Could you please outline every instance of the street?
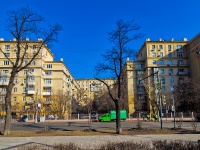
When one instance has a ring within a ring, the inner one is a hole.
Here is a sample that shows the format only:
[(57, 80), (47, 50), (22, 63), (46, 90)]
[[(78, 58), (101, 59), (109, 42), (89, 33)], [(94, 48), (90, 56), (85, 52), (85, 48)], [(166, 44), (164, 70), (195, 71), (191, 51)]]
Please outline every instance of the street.
[[(49, 122), (47, 121), (42, 123), (42, 122), (35, 123), (33, 122), (13, 122), (11, 125), (11, 130), (15, 131), (19, 131), (38, 130), (43, 130), (45, 126), (47, 126), (52, 130), (72, 130), (70, 131), (77, 130), (84, 130), (89, 128), (89, 125), (87, 121), (83, 121), (71, 120), (70, 122), (66, 120), (67, 121), (61, 120), (63, 121), (55, 121), (57, 120)], [(104, 130), (115, 129), (115, 122), (92, 122), (91, 127), (94, 129)], [(143, 128), (160, 128), (160, 122), (143, 122), (142, 125)], [(134, 121), (130, 122), (121, 122), (121, 125), (122, 129), (126, 129), (135, 128), (137, 124), (137, 121)], [(183, 122), (181, 128), (187, 129), (191, 129), (192, 131), (192, 127), (191, 122)], [(174, 127), (174, 123), (170, 121), (171, 122), (163, 122), (163, 128), (172, 128)], [(4, 123), (2, 121), (0, 124), (0, 130), (3, 130)], [(197, 125), (197, 130), (200, 131), (200, 122), (198, 122)]]

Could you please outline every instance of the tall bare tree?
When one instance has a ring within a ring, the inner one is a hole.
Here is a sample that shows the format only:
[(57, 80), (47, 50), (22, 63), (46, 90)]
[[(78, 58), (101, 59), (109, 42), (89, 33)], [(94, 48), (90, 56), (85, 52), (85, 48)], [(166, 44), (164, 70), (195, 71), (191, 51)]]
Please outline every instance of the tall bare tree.
[[(8, 14), (8, 18), (6, 21), (6, 29), (10, 35), (11, 34), (16, 40), (16, 48), (14, 48), (10, 51), (16, 52), (16, 59), (10, 59), (1, 48), (0, 50), (6, 57), (8, 59), (12, 66), (12, 72), (10, 73), (9, 82), (8, 86), (6, 88), (7, 92), (5, 98), (6, 112), (6, 116), (3, 134), (5, 135), (10, 134), (11, 112), (11, 94), (14, 84), (14, 80), (16, 75), (21, 71), (29, 66), (32, 62), (38, 55), (40, 51), (45, 44), (49, 44), (53, 42), (57, 41), (57, 36), (60, 29), (61, 31), (61, 26), (57, 24), (48, 27), (47, 32), (44, 28), (44, 20), (40, 15), (26, 7), (19, 8), (21, 9), (10, 11)], [(30, 58), (26, 64), (24, 63), (26, 55), (28, 51), (27, 44), (28, 46), (28, 41), (23, 41), (28, 37), (34, 38), (39, 37), (43, 39), (43, 40), (37, 48), (37, 50), (35, 54)]]
[(185, 79), (175, 87), (175, 92), (174, 90), (175, 98), (175, 102), (178, 107), (179, 110), (185, 112), (199, 112), (200, 110), (200, 95), (199, 90), (200, 92), (200, 86), (192, 81), (191, 79)]
[(122, 88), (121, 81), (122, 83), (122, 69), (125, 63), (125, 59), (128, 57), (133, 57), (135, 56), (135, 52), (127, 46), (132, 42), (132, 41), (142, 37), (142, 34), (138, 33), (138, 34), (133, 33), (134, 31), (138, 31), (140, 28), (138, 24), (137, 24), (133, 21), (128, 21), (126, 22), (122, 20), (118, 20), (116, 23), (116, 29), (110, 32), (109, 35), (109, 39), (112, 44), (113, 44), (112, 49), (105, 51), (107, 52), (103, 55), (104, 62), (102, 63), (98, 63), (96, 67), (95, 66), (98, 75), (101, 73), (110, 73), (110, 77), (108, 78), (112, 78), (116, 80), (116, 82), (117, 94), (112, 94), (109, 85), (98, 77), (96, 79), (100, 81), (104, 84), (105, 84), (108, 89), (109, 94), (111, 98), (115, 104), (116, 114), (116, 131), (117, 135), (122, 133), (120, 119), (120, 109), (119, 102), (122, 101), (122, 96), (121, 92)]

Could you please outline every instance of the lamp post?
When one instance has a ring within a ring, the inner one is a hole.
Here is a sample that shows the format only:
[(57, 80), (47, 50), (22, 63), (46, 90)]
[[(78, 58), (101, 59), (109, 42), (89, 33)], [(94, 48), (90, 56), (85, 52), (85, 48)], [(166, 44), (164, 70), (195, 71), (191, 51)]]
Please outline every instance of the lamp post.
[[(174, 130), (176, 128), (176, 124), (175, 113), (175, 105), (174, 98), (174, 94), (172, 95), (173, 105), (173, 109), (174, 113), (173, 118), (174, 116)], [(174, 87), (172, 85), (171, 90), (173, 93), (174, 91)]]

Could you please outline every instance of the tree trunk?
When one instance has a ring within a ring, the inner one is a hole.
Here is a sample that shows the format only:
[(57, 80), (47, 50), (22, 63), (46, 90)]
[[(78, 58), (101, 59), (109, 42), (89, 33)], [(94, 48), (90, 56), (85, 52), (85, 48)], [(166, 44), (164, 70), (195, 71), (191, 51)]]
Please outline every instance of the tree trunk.
[(10, 126), (12, 117), (11, 114), (12, 109), (11, 106), (11, 95), (14, 84), (13, 85), (14, 80), (14, 76), (16, 76), (11, 73), (11, 78), (10, 76), (9, 84), (6, 90), (5, 105), (6, 111), (6, 115), (4, 127), (3, 135), (7, 135), (10, 134)]
[(117, 134), (121, 134), (122, 132), (121, 127), (120, 114), (119, 100), (118, 98), (115, 102), (116, 110), (116, 132)]

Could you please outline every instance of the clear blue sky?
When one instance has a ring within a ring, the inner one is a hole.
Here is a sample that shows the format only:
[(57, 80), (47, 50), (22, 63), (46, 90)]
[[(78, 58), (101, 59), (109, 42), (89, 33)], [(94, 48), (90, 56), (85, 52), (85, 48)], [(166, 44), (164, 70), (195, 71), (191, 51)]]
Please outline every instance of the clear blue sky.
[(4, 31), (4, 22), (7, 16), (7, 11), (17, 9), (23, 6), (30, 6), (28, 7), (44, 17), (46, 21), (52, 24), (57, 23), (61, 24), (63, 28), (58, 37), (59, 43), (54, 43), (51, 49), (55, 56), (56, 61), (63, 58), (66, 65), (75, 78), (90, 78), (94, 77), (94, 71), (93, 73), (94, 66), (103, 58), (99, 55), (104, 53), (106, 49), (110, 49), (112, 45), (108, 41), (108, 33), (115, 28), (115, 22), (119, 19), (124, 19), (125, 21), (134, 20), (141, 26), (141, 31), (144, 35), (144, 38), (133, 42), (131, 45), (135, 50), (139, 50), (146, 38), (149, 38), (153, 40), (157, 40), (160, 38), (167, 40), (173, 38), (176, 40), (181, 40), (185, 37), (190, 40), (197, 34), (199, 33), (200, 25), (200, 12), (199, 8), (200, 4), (200, 0), (124, 0), (49, 0), (0, 0), (0, 6), (1, 10), (0, 17), (0, 37), (9, 40), (13, 39)]

